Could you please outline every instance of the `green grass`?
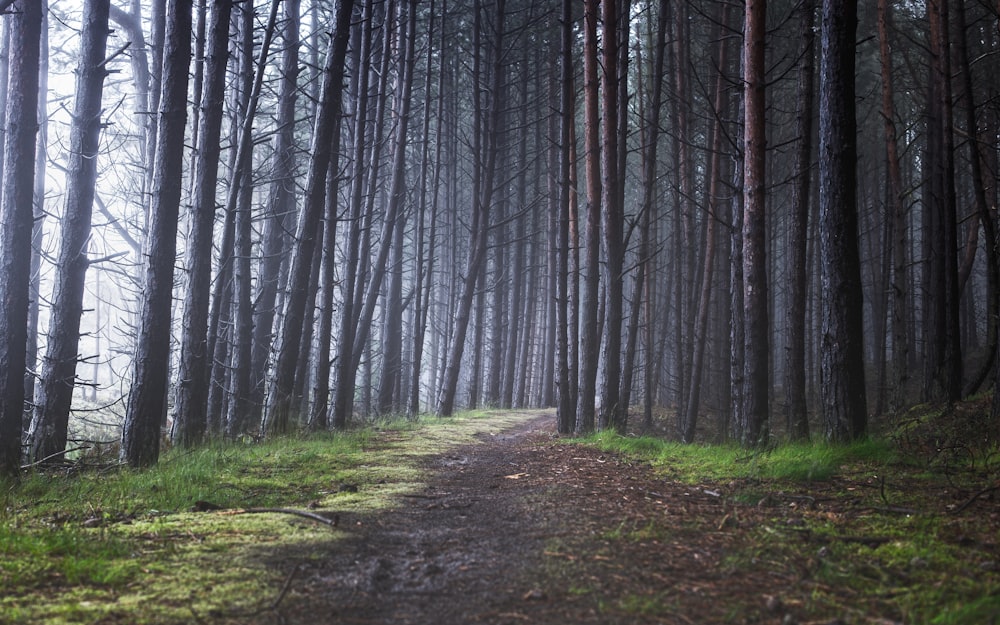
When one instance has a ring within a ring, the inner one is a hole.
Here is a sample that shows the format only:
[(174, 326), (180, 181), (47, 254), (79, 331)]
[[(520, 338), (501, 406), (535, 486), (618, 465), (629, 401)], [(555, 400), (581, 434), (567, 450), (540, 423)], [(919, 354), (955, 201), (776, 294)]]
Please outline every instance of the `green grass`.
[[(647, 437), (622, 436), (603, 431), (578, 442), (649, 463), (665, 480), (718, 493), (720, 507), (733, 517), (745, 520), (724, 529), (740, 536), (717, 563), (723, 574), (739, 578), (777, 571), (793, 583), (785, 590), (792, 603), (809, 614), (838, 615), (850, 622), (869, 622), (877, 616), (914, 625), (1000, 624), (1000, 576), (996, 571), (996, 519), (974, 511), (952, 514), (959, 503), (996, 480), (997, 456), (992, 438), (981, 448), (961, 450), (940, 463), (941, 449), (910, 436), (907, 447), (899, 446), (897, 438), (875, 438), (845, 445), (818, 443), (781, 445), (761, 450), (747, 450), (734, 445), (689, 445)], [(609, 542), (641, 540), (652, 529), (623, 523), (600, 536)], [(640, 614), (658, 608), (652, 598), (633, 597), (618, 607)], [(680, 541), (689, 532), (718, 531), (717, 521), (698, 528), (674, 527)], [(746, 605), (733, 603), (732, 615), (746, 614)], [(942, 429), (923, 424), (924, 431), (936, 436)]]
[(800, 482), (828, 480), (844, 466), (869, 463), (884, 464), (896, 460), (895, 451), (887, 441), (873, 439), (861, 441), (848, 445), (834, 445), (823, 443), (793, 443), (762, 450), (748, 450), (735, 445), (721, 445), (687, 444), (649, 437), (621, 436), (610, 431), (603, 431), (583, 440), (605, 451), (621, 453), (647, 461), (673, 478), (688, 483), (749, 478)]
[[(253, 613), (270, 622), (266, 606), (273, 601), (289, 571), (302, 562), (323, 557), (346, 533), (328, 526), (281, 514), (226, 514), (232, 510), (260, 507), (308, 508), (358, 518), (398, 504), (397, 496), (420, 488), (425, 478), (421, 460), (457, 445), (468, 444), (525, 418), (514, 413), (483, 419), (481, 414), (415, 421), (383, 421), (349, 432), (250, 443), (217, 444), (191, 450), (171, 449), (149, 470), (134, 470), (107, 464), (69, 471), (62, 469), (40, 470), (24, 475), (19, 484), (0, 484), (0, 623), (63, 625), (92, 622), (178, 624), (204, 620), (223, 625), (249, 622), (244, 615)], [(192, 506), (202, 500), (224, 509), (219, 512), (192, 512)]]

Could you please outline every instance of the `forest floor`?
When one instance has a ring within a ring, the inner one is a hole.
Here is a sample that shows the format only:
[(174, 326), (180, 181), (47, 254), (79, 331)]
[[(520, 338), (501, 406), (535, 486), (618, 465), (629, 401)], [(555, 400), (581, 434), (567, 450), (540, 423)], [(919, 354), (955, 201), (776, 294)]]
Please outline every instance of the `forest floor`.
[[(373, 516), (340, 519), (352, 535), (318, 559), (287, 552), (273, 555), (268, 565), (297, 572), (274, 616), (260, 621), (277, 623), (520, 624), (710, 623), (857, 624), (890, 625), (928, 620), (937, 609), (938, 622), (999, 623), (997, 528), (1000, 524), (996, 502), (977, 501), (964, 522), (928, 528), (924, 510), (871, 503), (885, 498), (885, 483), (870, 475), (813, 482), (792, 493), (758, 481), (695, 484), (673, 480), (648, 464), (556, 438), (551, 413), (527, 417), (500, 433), (482, 434), (479, 441), (424, 460), (430, 479), (422, 490), (403, 496), (399, 506)], [(928, 531), (957, 546), (962, 564), (932, 570), (942, 556), (926, 545)], [(957, 605), (932, 606), (939, 598), (921, 586), (971, 585)]]
[[(781, 450), (754, 452), (707, 446), (680, 446), (667, 459), (644, 454), (662, 443), (635, 437), (571, 441), (556, 436), (553, 412), (498, 412), (428, 425), (378, 428), (342, 439), (356, 447), (336, 447), (340, 438), (282, 442), (175, 453), (146, 472), (42, 473), (9, 490), (0, 520), (0, 623), (46, 623), (268, 625), (300, 624), (499, 625), (561, 624), (912, 625), (1000, 624), (1000, 482), (996, 482), (996, 458), (980, 458), (958, 473), (918, 462), (857, 457), (829, 472), (814, 473), (816, 448), (805, 447), (805, 478), (771, 477), (764, 465)], [(911, 427), (911, 442), (925, 439), (919, 428), (939, 432), (934, 424)], [(743, 468), (719, 468), (719, 449)]]

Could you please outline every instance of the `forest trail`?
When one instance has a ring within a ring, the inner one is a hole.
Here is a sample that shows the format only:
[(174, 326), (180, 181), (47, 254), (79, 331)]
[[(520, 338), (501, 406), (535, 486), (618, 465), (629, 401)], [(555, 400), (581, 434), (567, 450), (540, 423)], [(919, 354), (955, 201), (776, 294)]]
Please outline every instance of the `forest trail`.
[[(716, 494), (658, 479), (648, 466), (624, 460), (591, 448), (561, 442), (554, 433), (555, 415), (535, 413), (499, 433), (480, 436), (480, 443), (456, 448), (424, 461), (430, 475), (424, 490), (400, 497), (400, 506), (375, 514), (341, 518), (340, 527), (351, 535), (330, 545), (329, 553), (311, 553), (287, 582), (278, 608), (260, 622), (303, 623), (383, 623), (432, 625), (558, 623), (781, 623), (787, 616), (783, 606), (767, 599), (788, 584), (764, 568), (751, 579), (726, 574), (721, 564), (732, 545), (740, 540), (735, 515)], [(296, 554), (285, 554), (270, 564), (285, 571)]]

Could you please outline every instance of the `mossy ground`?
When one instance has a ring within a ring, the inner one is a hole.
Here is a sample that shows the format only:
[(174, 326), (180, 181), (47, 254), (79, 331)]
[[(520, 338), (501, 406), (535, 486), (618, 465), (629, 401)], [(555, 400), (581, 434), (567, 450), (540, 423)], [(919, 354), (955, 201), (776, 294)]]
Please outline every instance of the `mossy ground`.
[[(735, 623), (780, 621), (787, 613), (792, 622), (897, 623), (939, 625), (1000, 622), (1000, 465), (995, 428), (981, 425), (989, 408), (972, 403), (945, 410), (924, 406), (887, 425), (885, 435), (851, 445), (787, 444), (751, 451), (728, 445), (684, 445), (649, 437), (599, 434), (582, 442), (595, 448), (648, 462), (658, 476), (683, 488), (691, 496), (678, 520), (652, 526), (645, 519), (626, 523), (602, 537), (621, 546), (631, 542), (684, 543), (709, 549), (715, 535), (719, 581), (731, 589), (717, 596), (731, 608), (722, 621)], [(748, 579), (774, 578), (774, 588), (755, 600), (738, 590)], [(643, 614), (662, 601), (662, 597), (647, 597), (648, 601), (630, 600), (628, 608)], [(671, 495), (674, 489), (664, 484), (660, 491)]]
[(266, 507), (306, 509), (340, 519), (342, 524), (357, 523), (362, 516), (399, 504), (397, 496), (419, 489), (426, 476), (420, 460), (501, 430), (519, 417), (494, 415), (488, 420), (472, 414), (446, 420), (388, 423), (341, 434), (249, 444), (217, 445), (194, 450), (169, 449), (156, 467), (140, 472), (86, 460), (69, 468), (39, 470), (24, 476), (19, 485), (4, 485), (0, 496), (0, 623), (43, 623), (50, 625), (77, 623), (189, 623), (208, 618), (214, 623), (238, 623), (267, 610), (281, 598), (282, 585), (303, 561), (324, 556), (344, 533), (341, 529), (286, 514), (233, 514), (236, 510)]
[[(515, 622), (613, 624), (663, 623), (945, 625), (1000, 623), (1000, 459), (992, 430), (957, 422), (981, 414), (967, 405), (953, 410), (910, 413), (883, 437), (848, 446), (784, 445), (753, 452), (730, 446), (682, 445), (647, 437), (602, 434), (580, 442), (557, 439), (551, 413), (494, 413), (378, 425), (342, 434), (167, 452), (156, 468), (135, 472), (100, 463), (41, 471), (2, 491), (0, 518), (0, 623), (314, 623), (318, 616), (396, 623), (394, 614), (440, 625)], [(237, 513), (255, 507), (296, 508), (340, 519), (336, 528), (287, 514)], [(978, 432), (974, 446), (961, 432)]]

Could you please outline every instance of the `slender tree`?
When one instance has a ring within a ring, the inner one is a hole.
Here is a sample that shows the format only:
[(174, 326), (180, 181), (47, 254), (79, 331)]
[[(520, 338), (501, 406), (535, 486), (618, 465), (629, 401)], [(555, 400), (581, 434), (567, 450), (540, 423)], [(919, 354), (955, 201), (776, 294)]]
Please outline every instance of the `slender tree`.
[(279, 81), (274, 150), (271, 163), (271, 180), (268, 191), (258, 268), (257, 295), (254, 307), (254, 326), (251, 374), (251, 406), (247, 421), (253, 424), (261, 422), (266, 385), (265, 374), (272, 344), (282, 266), (285, 262), (291, 221), (296, 202), (295, 188), (296, 156), (298, 149), (295, 143), (300, 51), (301, 0), (287, 0), (281, 4), (283, 10), (281, 72)]
[(602, 175), (603, 243), (606, 254), (606, 316), (604, 324), (604, 389), (601, 400), (602, 408), (601, 425), (624, 432), (627, 424), (627, 408), (621, 402), (622, 358), (622, 339), (624, 308), (625, 212), (622, 192), (623, 184), (624, 153), (620, 149), (627, 139), (619, 120), (627, 114), (627, 109), (621, 105), (621, 92), (627, 90), (620, 47), (628, 44), (620, 41), (621, 29), (628, 24), (627, 3), (617, 0), (601, 0), (602, 40), (602, 56), (601, 65), (603, 70), (602, 93)]
[(184, 302), (179, 373), (172, 438), (176, 444), (191, 445), (200, 443), (206, 432), (210, 365), (208, 347), (208, 325), (213, 239), (225, 93), (225, 83), (229, 54), (230, 21), (233, 4), (232, 0), (212, 1), (207, 32), (209, 38), (205, 55), (204, 83), (201, 98), (198, 136), (201, 142), (198, 147), (192, 203), (189, 215), (185, 266), (188, 277)]
[(233, 320), (234, 337), (232, 353), (231, 400), (228, 405), (225, 421), (230, 434), (244, 430), (248, 423), (247, 418), (252, 412), (251, 381), (253, 317), (251, 258), (253, 247), (252, 183), (251, 178), (254, 125), (259, 107), (268, 59), (277, 24), (277, 18), (281, 0), (272, 0), (260, 42), (258, 56), (254, 66), (252, 29), (253, 17), (249, 4), (242, 7), (243, 24), (248, 48), (243, 56), (245, 80), (249, 90), (246, 108), (239, 129), (236, 150), (236, 165), (228, 191), (226, 207), (227, 212), (235, 212), (235, 255), (233, 285)]
[(7, 91), (7, 105), (5, 113), (4, 163), (0, 204), (0, 291), (3, 295), (0, 299), (0, 475), (14, 476), (18, 474), (21, 459), (22, 417), (24, 410), (24, 384), (29, 296), (29, 277), (33, 212), (34, 158), (36, 141), (40, 37), (42, 21), (41, 4), (32, 0), (19, 0), (15, 4), (16, 11), (5, 19), (10, 20), (9, 47), (18, 52), (11, 55)]
[(150, 466), (158, 460), (160, 445), (160, 426), (166, 411), (174, 266), (183, 162), (183, 144), (187, 115), (187, 90), (191, 56), (192, 0), (169, 0), (164, 52), (162, 96), (150, 211), (150, 225), (145, 248), (147, 256), (133, 372), (133, 383), (129, 396), (123, 433), (121, 459), (132, 467)]
[(87, 250), (91, 233), (91, 220), (97, 176), (97, 163), (102, 120), (102, 100), (107, 69), (106, 50), (109, 31), (109, 0), (88, 0), (84, 3), (80, 61), (77, 72), (77, 80), (66, 181), (66, 199), (61, 221), (62, 226), (49, 324), (48, 340), (29, 439), (31, 459), (36, 462), (59, 454), (66, 448), (70, 410), (75, 386), (86, 273), (89, 266)]
[(808, 292), (807, 251), (809, 215), (812, 201), (812, 168), (815, 65), (814, 60), (814, 47), (815, 0), (804, 0), (799, 7), (799, 20), (802, 43), (798, 83), (799, 100), (797, 114), (797, 125), (798, 142), (795, 155), (793, 195), (788, 224), (789, 251), (787, 265), (789, 291), (786, 318), (788, 330), (785, 358), (785, 403), (787, 434), (791, 440), (804, 440), (809, 438), (809, 426), (806, 396), (806, 310)]
[(743, 399), (745, 406), (740, 425), (740, 438), (744, 445), (760, 445), (766, 437), (769, 412), (770, 372), (769, 358), (770, 354), (766, 244), (766, 180), (765, 176), (766, 146), (765, 86), (766, 0), (747, 0), (744, 33), (744, 84), (745, 92), (743, 193), (744, 197), (743, 242), (744, 365), (745, 369)]
[(867, 413), (863, 351), (862, 291), (857, 226), (857, 158), (855, 104), (855, 36), (857, 24), (857, 0), (824, 0), (822, 5), (820, 75), (819, 174), (820, 209), (820, 244), (822, 260), (822, 288), (828, 302), (823, 311), (821, 350), (821, 396), (826, 439), (832, 441), (845, 441), (865, 436), (867, 427)]
[(571, 354), (569, 326), (571, 322), (569, 261), (570, 253), (570, 210), (572, 187), (571, 171), (573, 167), (571, 147), (572, 128), (575, 108), (573, 29), (573, 0), (562, 0), (561, 9), (559, 86), (558, 199), (555, 218), (558, 230), (556, 247), (557, 299), (556, 315), (557, 335), (557, 366), (558, 376), (557, 389), (558, 393), (557, 428), (560, 434), (570, 434), (574, 429), (576, 418), (576, 398), (577, 388), (571, 377), (571, 366), (575, 364)]
[(344, 67), (350, 33), (350, 22), (353, 9), (353, 0), (342, 0), (338, 5), (333, 35), (331, 39), (324, 71), (320, 109), (316, 115), (312, 138), (312, 152), (306, 185), (306, 202), (298, 223), (289, 279), (289, 294), (286, 302), (281, 337), (265, 419), (265, 427), (268, 432), (286, 432), (290, 426), (296, 365), (302, 346), (301, 342), (302, 326), (305, 315), (309, 277), (316, 245), (316, 235), (325, 205), (326, 181), (333, 148), (334, 125), (341, 123)]
[(579, 389), (578, 393), (576, 431), (589, 432), (595, 428), (595, 405), (600, 343), (598, 320), (600, 277), (600, 234), (602, 189), (601, 184), (600, 119), (600, 94), (598, 30), (600, 0), (586, 0), (584, 7), (584, 130), (585, 134), (584, 165), (586, 173), (586, 230), (584, 251), (586, 258), (581, 269), (585, 272), (580, 300)]
[[(32, 255), (30, 269), (31, 274), (29, 290), (29, 310), (27, 331), (26, 362), (27, 373), (24, 377), (24, 398), (30, 401), (35, 395), (36, 374), (38, 363), (40, 313), (43, 305), (41, 296), (42, 280), (42, 261), (47, 211), (46, 204), (46, 189), (48, 160), (48, 104), (49, 98), (48, 77), (50, 61), (49, 38), (48, 0), (41, 0), (43, 16), (40, 37), (38, 104), (38, 129), (36, 140), (33, 203), (34, 220), (32, 232)], [(32, 417), (32, 406), (26, 406), (23, 422), (26, 440)]]
[(501, 83), (504, 42), (506, 0), (494, 0), (492, 18), (492, 65), (487, 82), (482, 66), (482, 51), (478, 35), (482, 26), (482, 9), (480, 0), (476, 0), (475, 17), (476, 23), (473, 61), (475, 86), (474, 140), (475, 164), (473, 178), (473, 210), (470, 232), (470, 241), (464, 281), (456, 314), (448, 365), (442, 385), (437, 412), (442, 416), (453, 415), (466, 338), (473, 301), (487, 255), (487, 236), (490, 224), (490, 208), (492, 204), (496, 171), (498, 125), (501, 100), (505, 86)]

